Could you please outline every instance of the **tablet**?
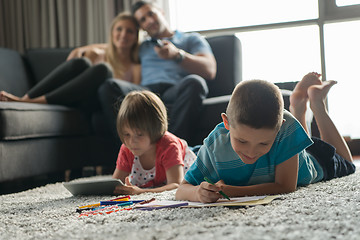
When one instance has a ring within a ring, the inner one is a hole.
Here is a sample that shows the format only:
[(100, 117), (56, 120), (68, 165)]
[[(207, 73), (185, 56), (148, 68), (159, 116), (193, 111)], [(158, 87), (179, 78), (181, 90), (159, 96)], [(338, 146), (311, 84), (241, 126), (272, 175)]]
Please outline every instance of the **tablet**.
[(107, 178), (105, 179), (100, 179), (88, 180), (90, 179), (82, 180), (74, 180), (69, 182), (65, 182), (64, 181), (63, 186), (75, 196), (80, 195), (114, 195), (114, 191), (115, 187), (120, 185), (124, 185), (122, 181), (119, 179)]

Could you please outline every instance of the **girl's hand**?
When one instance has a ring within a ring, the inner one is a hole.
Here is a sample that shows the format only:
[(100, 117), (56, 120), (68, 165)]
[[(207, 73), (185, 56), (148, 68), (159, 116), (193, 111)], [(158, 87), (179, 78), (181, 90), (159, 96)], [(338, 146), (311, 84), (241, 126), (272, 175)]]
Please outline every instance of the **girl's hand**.
[(219, 182), (215, 185), (209, 183), (204, 181), (199, 185), (197, 187), (196, 194), (199, 201), (203, 203), (210, 203), (215, 202), (220, 198), (223, 196), (218, 192), (222, 189), (216, 185), (219, 183)]
[(119, 195), (133, 195), (140, 194), (144, 192), (143, 189), (140, 188), (136, 186), (131, 184), (128, 176), (127, 178), (126, 176), (125, 181), (125, 185), (123, 186), (117, 186), (114, 191), (114, 194)]

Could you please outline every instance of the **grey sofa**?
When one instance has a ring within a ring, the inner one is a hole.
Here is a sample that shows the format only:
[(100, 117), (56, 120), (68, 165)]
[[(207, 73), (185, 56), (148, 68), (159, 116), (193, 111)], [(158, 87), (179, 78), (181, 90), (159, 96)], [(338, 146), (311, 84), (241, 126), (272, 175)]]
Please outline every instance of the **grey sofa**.
[[(46, 174), (53, 174), (69, 169), (77, 169), (87, 166), (94, 166), (98, 165), (114, 167), (118, 149), (105, 125), (104, 117), (101, 112), (88, 116), (78, 110), (63, 106), (9, 102), (0, 102), (0, 183)], [(235, 85), (241, 80), (241, 45), (239, 39), (232, 35), (226, 36), (211, 37), (207, 39), (213, 49), (217, 62), (217, 74), (215, 80), (209, 81), (209, 98), (204, 101), (202, 112), (202, 117), (197, 125), (197, 129), (188, 141), (190, 145), (201, 144), (204, 137), (221, 121), (220, 113), (225, 111), (231, 93)], [(71, 49), (33, 49), (28, 51), (23, 56), (13, 50), (0, 48), (0, 90), (5, 90), (20, 97), (57, 66), (65, 60)]]
[[(109, 165), (114, 165), (117, 149), (101, 126), (101, 113), (97, 113), (92, 116), (88, 116), (77, 110), (63, 106), (9, 102), (0, 102), (0, 183), (46, 174), (50, 174), (70, 169), (78, 169), (84, 166)], [(16, 95), (21, 96), (38, 81), (39, 81), (60, 63), (66, 59), (70, 49), (38, 49), (30, 50), (23, 56), (13, 50), (0, 48), (0, 90), (5, 90)]]

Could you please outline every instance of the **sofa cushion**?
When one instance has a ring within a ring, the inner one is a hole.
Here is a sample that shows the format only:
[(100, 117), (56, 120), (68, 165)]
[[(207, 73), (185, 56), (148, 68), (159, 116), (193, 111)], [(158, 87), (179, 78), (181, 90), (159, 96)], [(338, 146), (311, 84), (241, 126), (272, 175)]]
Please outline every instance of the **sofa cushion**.
[(22, 56), (16, 51), (9, 49), (4, 48), (0, 48), (0, 90), (4, 90), (13, 94), (17, 96), (23, 96), (28, 90), (31, 87), (32, 83), (28, 75), (25, 64), (24, 64)]
[(35, 49), (30, 49), (26, 52), (25, 59), (29, 66), (30, 67), (32, 76), (35, 82), (39, 82), (46, 76), (54, 69), (66, 60), (67, 56), (70, 54), (71, 50), (70, 48), (33, 48)]
[(231, 94), (236, 84), (242, 81), (242, 72), (241, 43), (239, 39), (234, 35), (227, 35), (223, 36), (208, 37), (207, 40), (211, 47), (215, 57), (217, 64), (217, 73), (215, 79), (207, 81), (209, 92), (208, 97), (214, 97)]
[(22, 103), (14, 102), (0, 102), (0, 140), (15, 140), (31, 138), (62, 136), (75, 136), (89, 134), (91, 130), (90, 123), (86, 116), (77, 110), (62, 106), (45, 104)]

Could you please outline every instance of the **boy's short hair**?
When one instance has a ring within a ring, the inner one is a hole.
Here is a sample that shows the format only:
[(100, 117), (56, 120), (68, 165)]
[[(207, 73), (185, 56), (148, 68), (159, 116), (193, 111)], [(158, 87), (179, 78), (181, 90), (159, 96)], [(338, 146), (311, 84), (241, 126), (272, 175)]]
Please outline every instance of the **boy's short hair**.
[(152, 143), (156, 142), (164, 135), (168, 128), (168, 123), (166, 107), (162, 101), (157, 95), (152, 92), (145, 90), (141, 91), (133, 91), (127, 94), (121, 104), (117, 117), (117, 123), (116, 123), (118, 134), (122, 142), (124, 143), (123, 132), (124, 127), (128, 127), (131, 129), (136, 129), (148, 134)]
[(239, 83), (235, 88), (233, 92), (226, 111), (228, 119), (230, 125), (236, 126), (236, 124), (244, 124), (255, 129), (266, 128), (279, 130), (283, 120), (283, 113), (284, 107), (283, 98), (280, 89), (275, 84), (262, 80), (248, 80)]
[(151, 2), (143, 1), (138, 1), (132, 5), (131, 8), (131, 14), (134, 15), (136, 11), (142, 7), (142, 6), (147, 5), (152, 5), (152, 3)]

